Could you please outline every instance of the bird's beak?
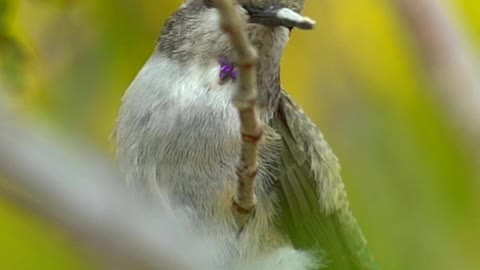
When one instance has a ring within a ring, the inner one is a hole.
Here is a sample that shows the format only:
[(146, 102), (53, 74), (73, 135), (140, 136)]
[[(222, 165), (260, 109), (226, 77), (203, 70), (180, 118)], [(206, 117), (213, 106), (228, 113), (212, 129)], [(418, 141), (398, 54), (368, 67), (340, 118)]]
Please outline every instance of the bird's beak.
[(250, 5), (245, 5), (243, 6), (250, 16), (249, 23), (255, 23), (273, 27), (280, 26), (284, 26), (290, 28), (311, 29), (315, 26), (315, 21), (307, 17), (303, 16), (296, 12), (291, 9), (284, 7), (279, 7), (271, 6), (267, 8), (262, 8), (254, 7)]

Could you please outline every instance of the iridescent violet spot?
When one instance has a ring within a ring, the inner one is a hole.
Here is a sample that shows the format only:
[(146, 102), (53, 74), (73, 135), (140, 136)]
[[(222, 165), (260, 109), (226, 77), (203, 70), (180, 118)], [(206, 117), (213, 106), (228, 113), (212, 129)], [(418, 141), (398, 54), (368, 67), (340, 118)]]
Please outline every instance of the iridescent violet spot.
[(220, 66), (221, 64), (220, 72), (219, 76), (221, 81), (223, 81), (229, 79), (235, 80), (238, 76), (238, 73), (236, 68), (233, 63), (232, 63), (228, 61), (224, 58), (220, 58), (219, 60)]

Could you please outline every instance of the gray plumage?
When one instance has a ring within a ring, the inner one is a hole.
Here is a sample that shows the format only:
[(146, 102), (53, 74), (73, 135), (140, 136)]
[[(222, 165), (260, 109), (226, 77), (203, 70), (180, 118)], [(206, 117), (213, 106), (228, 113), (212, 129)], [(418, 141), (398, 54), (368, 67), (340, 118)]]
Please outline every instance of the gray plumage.
[[(280, 86), (280, 60), (290, 34), (288, 28), (249, 24), (247, 31), (251, 41), (259, 53), (258, 73), (259, 105), (262, 120), (266, 123), (265, 137), (260, 146), (260, 166), (256, 191), (258, 203), (255, 213), (242, 232), (238, 232), (230, 208), (236, 185), (235, 166), (238, 162), (241, 142), (237, 111), (230, 102), (236, 81), (220, 82), (218, 58), (231, 59), (232, 53), (228, 39), (220, 30), (218, 13), (208, 0), (188, 0), (166, 24), (156, 49), (125, 94), (117, 123), (117, 146), (119, 163), (128, 183), (155, 196), (165, 197), (173, 207), (181, 210), (192, 229), (205, 237), (215, 254), (216, 263), (229, 269), (233, 267), (257, 267), (264, 269), (378, 269), (366, 248), (366, 243), (355, 220), (350, 211), (347, 198), (341, 178), (337, 159), (317, 128)], [(238, 10), (247, 16), (245, 10), (238, 5)]]

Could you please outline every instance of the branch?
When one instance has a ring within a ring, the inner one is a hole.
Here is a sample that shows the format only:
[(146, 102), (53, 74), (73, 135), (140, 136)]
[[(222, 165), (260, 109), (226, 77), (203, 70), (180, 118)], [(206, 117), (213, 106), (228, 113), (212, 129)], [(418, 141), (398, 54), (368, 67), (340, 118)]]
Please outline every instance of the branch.
[(237, 89), (233, 99), (233, 103), (237, 108), (240, 116), (242, 141), (240, 164), (237, 167), (238, 182), (237, 189), (233, 202), (233, 211), (239, 228), (241, 228), (247, 223), (250, 216), (256, 205), (256, 197), (255, 193), (256, 183), (256, 177), (258, 170), (258, 145), (263, 136), (263, 125), (259, 117), (258, 111), (256, 107), (257, 95), (257, 52), (250, 42), (245, 31), (246, 24), (237, 11), (235, 6), (233, 0), (213, 0), (220, 13), (221, 17), (221, 28), (229, 37), (236, 56), (234, 63), (239, 71), (239, 81)]
[(440, 97), (450, 114), (453, 121), (466, 137), (477, 148), (480, 137), (480, 89), (480, 75), (475, 58), (460, 30), (449, 17), (445, 9), (438, 0), (392, 0), (399, 13), (403, 18), (407, 27), (420, 50), (423, 61), (427, 64), (436, 87), (440, 92)]
[(18, 126), (18, 119), (4, 112), (5, 104), (0, 103), (0, 177), (5, 179), (0, 182), (0, 196), (58, 225), (88, 247), (95, 250), (108, 263), (117, 263), (125, 269), (208, 269), (204, 249), (196, 238), (186, 232), (184, 224), (177, 220), (172, 212), (167, 212), (168, 208), (155, 208), (135, 198), (120, 184), (119, 177), (111, 164), (97, 154), (85, 151), (85, 146), (75, 149), (60, 148), (62, 142), (33, 129)]

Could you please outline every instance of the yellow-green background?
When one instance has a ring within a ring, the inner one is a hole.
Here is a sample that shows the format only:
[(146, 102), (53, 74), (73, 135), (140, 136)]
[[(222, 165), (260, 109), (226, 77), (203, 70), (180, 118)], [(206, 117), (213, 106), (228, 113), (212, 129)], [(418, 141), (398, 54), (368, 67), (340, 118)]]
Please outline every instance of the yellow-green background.
[[(480, 269), (480, 187), (471, 150), (453, 126), (429, 81), (420, 57), (406, 29), (388, 0), (309, 0), (306, 13), (317, 20), (318, 26), (314, 32), (295, 32), (284, 59), (282, 75), (284, 86), (300, 103), (321, 128), (342, 162), (344, 177), (354, 211), (369, 241), (371, 249), (384, 269), (399, 270), (422, 269), (448, 270), (455, 269)], [(0, 87), (14, 100), (17, 107), (52, 129), (69, 136), (81, 136), (94, 143), (109, 155), (113, 153), (109, 138), (122, 94), (150, 53), (164, 21), (180, 4), (181, 0), (0, 0)], [(75, 242), (49, 225), (30, 216), (0, 198), (0, 269), (90, 269), (94, 264)], [(468, 38), (468, 43), (477, 53), (480, 46), (480, 2), (476, 0), (442, 0)]]

